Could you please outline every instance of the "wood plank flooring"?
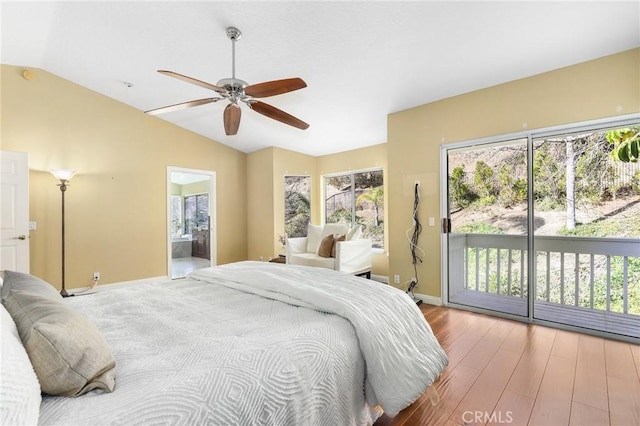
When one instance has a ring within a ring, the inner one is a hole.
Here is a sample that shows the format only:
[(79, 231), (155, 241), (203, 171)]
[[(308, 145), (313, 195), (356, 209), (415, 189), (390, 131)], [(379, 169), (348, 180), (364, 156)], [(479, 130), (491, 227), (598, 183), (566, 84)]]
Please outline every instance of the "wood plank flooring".
[(426, 392), (413, 404), (392, 418), (385, 415), (376, 422), (374, 426), (471, 425), (524, 425), (557, 426), (640, 425), (640, 346), (616, 341), (493, 317), (455, 309), (421, 304), (421, 309), (449, 357), (449, 365), (434, 384), (438, 396)]

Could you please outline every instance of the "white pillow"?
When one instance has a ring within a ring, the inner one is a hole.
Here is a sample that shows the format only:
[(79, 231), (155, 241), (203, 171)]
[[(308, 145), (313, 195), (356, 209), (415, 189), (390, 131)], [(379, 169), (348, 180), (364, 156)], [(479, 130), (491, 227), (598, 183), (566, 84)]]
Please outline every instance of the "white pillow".
[(334, 235), (334, 237), (341, 235), (345, 235), (348, 231), (348, 224), (342, 223), (328, 223), (324, 225), (321, 237), (323, 238), (329, 235)]
[(0, 388), (0, 425), (34, 425), (38, 423), (41, 400), (41, 389), (34, 370), (23, 346), (13, 319), (2, 304), (0, 316), (0, 339), (1, 343), (0, 362), (0, 377), (2, 377), (2, 384)]
[(362, 229), (361, 225), (357, 225), (349, 230), (349, 231), (346, 235), (346, 239), (347, 241), (356, 240), (360, 238), (362, 234)]
[(323, 228), (322, 226), (309, 224), (307, 231), (307, 253), (317, 253), (322, 239), (322, 232)]

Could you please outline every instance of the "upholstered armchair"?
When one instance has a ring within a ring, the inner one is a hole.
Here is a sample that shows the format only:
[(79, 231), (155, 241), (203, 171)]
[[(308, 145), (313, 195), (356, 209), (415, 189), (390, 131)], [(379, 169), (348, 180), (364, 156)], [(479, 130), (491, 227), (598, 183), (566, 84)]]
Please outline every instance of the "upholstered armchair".
[(360, 275), (365, 275), (370, 278), (372, 263), (372, 240), (360, 238), (361, 232), (360, 226), (351, 229), (345, 224), (330, 223), (323, 226), (309, 225), (306, 237), (286, 238), (286, 264), (301, 265), (327, 268), (349, 274)]

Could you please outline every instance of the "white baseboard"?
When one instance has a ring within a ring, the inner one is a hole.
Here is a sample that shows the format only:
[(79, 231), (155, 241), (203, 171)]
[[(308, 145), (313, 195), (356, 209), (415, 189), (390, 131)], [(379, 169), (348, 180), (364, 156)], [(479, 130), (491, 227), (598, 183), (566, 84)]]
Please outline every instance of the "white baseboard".
[(374, 275), (373, 273), (371, 276), (372, 281), (373, 280), (387, 284), (389, 284), (389, 281), (388, 276)]
[(126, 286), (143, 284), (169, 280), (169, 276), (159, 276), (157, 277), (147, 278), (135, 280), (114, 283), (106, 284), (98, 284), (95, 288), (91, 289), (90, 287), (83, 287), (68, 289), (68, 294), (76, 294), (80, 295), (84, 293), (91, 293), (105, 291), (121, 287), (126, 287)]
[[(442, 306), (442, 301), (440, 297), (436, 297), (417, 293), (414, 292), (414, 296), (418, 299), (422, 300), (423, 303), (425, 303), (438, 306)], [(387, 276), (375, 275), (371, 274), (371, 279), (382, 283), (389, 284), (389, 277)]]
[(442, 300), (440, 297), (436, 297), (417, 293), (414, 292), (415, 297), (421, 300), (425, 303), (432, 305), (441, 306), (442, 304)]

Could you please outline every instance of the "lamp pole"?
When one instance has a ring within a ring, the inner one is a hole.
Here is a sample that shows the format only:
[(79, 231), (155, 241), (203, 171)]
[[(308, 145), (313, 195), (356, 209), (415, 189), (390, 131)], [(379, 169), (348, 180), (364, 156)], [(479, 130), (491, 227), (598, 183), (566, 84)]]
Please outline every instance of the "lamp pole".
[(61, 178), (61, 182), (58, 186), (60, 187), (62, 203), (61, 214), (61, 231), (62, 235), (61, 250), (62, 255), (61, 280), (61, 289), (60, 293), (62, 297), (68, 297), (69, 295), (66, 290), (65, 285), (65, 193), (67, 189), (67, 180)]
[(60, 182), (59, 186), (61, 193), (61, 255), (62, 259), (61, 272), (62, 272), (61, 279), (61, 289), (60, 293), (62, 297), (72, 296), (66, 291), (65, 282), (65, 193), (67, 189), (69, 180), (75, 175), (75, 171), (67, 170), (52, 170), (50, 171)]

